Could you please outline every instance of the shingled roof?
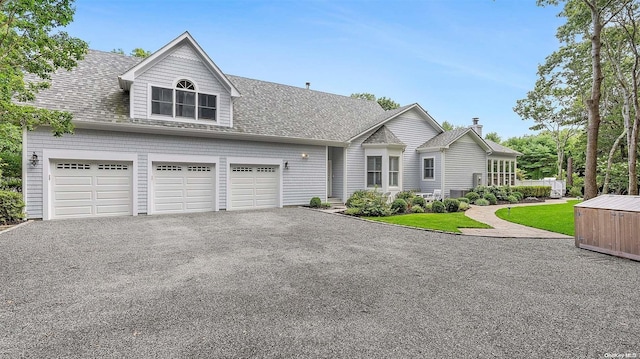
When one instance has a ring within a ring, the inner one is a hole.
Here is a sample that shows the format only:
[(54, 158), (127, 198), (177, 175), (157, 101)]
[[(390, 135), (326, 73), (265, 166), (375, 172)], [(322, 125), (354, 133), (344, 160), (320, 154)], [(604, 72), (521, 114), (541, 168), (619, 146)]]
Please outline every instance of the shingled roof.
[(129, 93), (120, 89), (117, 77), (137, 64), (141, 59), (114, 53), (91, 50), (73, 71), (62, 70), (53, 74), (51, 87), (39, 93), (33, 105), (39, 107), (72, 112), (75, 124), (88, 123), (132, 124), (170, 128), (186, 128), (212, 132), (246, 134), (340, 142), (345, 142), (397, 114), (400, 109), (385, 112), (376, 102), (269, 82), (228, 75), (229, 79), (237, 88), (242, 95), (234, 101), (234, 116), (232, 128), (206, 124), (183, 123), (174, 121), (129, 117)]
[(499, 153), (513, 155), (520, 156), (523, 154), (522, 153), (501, 145), (495, 142), (485, 139), (485, 141), (491, 148), (493, 153)]
[(368, 137), (362, 144), (374, 144), (395, 145), (399, 145), (406, 146), (401, 140), (397, 138), (393, 132), (389, 130), (386, 126), (383, 125), (375, 132)]
[(423, 144), (418, 147), (417, 150), (429, 149), (434, 148), (441, 148), (449, 146), (452, 143), (465, 134), (471, 130), (468, 128), (459, 128), (452, 130), (443, 132), (427, 141)]

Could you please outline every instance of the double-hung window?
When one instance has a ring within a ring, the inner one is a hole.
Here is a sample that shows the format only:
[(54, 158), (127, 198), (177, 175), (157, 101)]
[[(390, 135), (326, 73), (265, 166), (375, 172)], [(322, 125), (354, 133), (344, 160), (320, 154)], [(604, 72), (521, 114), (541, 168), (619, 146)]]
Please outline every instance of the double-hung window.
[(435, 178), (435, 163), (434, 158), (430, 157), (432, 158), (424, 158), (423, 161), (423, 179), (428, 180), (434, 180)]
[(163, 115), (181, 118), (212, 120), (216, 121), (216, 111), (217, 97), (214, 95), (197, 92), (195, 86), (191, 81), (185, 80), (180, 80), (174, 89), (151, 86), (151, 114), (158, 115)]
[(382, 156), (367, 156), (367, 187), (382, 186)]
[(389, 159), (389, 186), (394, 187), (400, 186), (399, 185), (399, 157), (395, 156), (390, 156)]

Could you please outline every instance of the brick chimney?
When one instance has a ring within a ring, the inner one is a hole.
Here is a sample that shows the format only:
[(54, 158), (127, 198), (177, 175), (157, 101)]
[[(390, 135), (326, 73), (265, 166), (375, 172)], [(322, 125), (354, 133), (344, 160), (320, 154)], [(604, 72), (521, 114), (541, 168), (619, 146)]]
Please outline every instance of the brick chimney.
[(473, 123), (474, 124), (469, 127), (474, 130), (481, 138), (482, 136), (482, 128), (483, 126), (479, 124), (479, 119), (478, 117), (474, 117), (473, 119), (472, 117)]

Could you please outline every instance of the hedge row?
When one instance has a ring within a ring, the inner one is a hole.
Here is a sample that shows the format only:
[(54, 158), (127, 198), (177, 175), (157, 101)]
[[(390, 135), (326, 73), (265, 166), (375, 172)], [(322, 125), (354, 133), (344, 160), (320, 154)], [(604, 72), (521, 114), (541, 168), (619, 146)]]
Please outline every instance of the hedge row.
[(534, 197), (543, 198), (550, 197), (551, 193), (551, 186), (514, 186), (510, 188), (513, 190), (511, 191), (523, 193), (522, 194), (524, 198), (530, 197)]

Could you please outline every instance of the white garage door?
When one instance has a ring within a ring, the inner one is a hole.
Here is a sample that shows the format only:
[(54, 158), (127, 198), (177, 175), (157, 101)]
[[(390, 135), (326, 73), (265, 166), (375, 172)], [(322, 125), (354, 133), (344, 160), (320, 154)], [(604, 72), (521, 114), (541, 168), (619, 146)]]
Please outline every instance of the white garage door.
[(213, 211), (215, 202), (215, 168), (213, 164), (191, 164), (169, 163), (157, 163), (153, 162), (153, 213), (169, 213)]
[(279, 178), (277, 166), (231, 165), (231, 191), (230, 210), (279, 207)]
[(132, 162), (93, 161), (53, 160), (51, 166), (52, 180), (51, 184), (52, 194), (52, 218), (63, 218), (120, 215), (132, 215)]

